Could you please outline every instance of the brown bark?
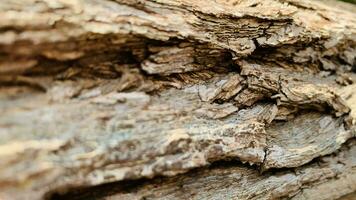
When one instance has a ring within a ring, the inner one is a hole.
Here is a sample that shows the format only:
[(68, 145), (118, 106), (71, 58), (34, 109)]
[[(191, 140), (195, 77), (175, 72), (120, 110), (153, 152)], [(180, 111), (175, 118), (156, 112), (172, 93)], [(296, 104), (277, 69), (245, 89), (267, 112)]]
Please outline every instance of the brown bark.
[(93, 194), (95, 198), (122, 199), (282, 199), (336, 199), (356, 190), (355, 153), (356, 86), (355, 80), (356, 52), (356, 16), (352, 10), (316, 1), (300, 0), (238, 0), (234, 1), (178, 0), (153, 1), (122, 0), (72, 0), (27, 0), (19, 1), (5, 0), (0, 3), (0, 108), (0, 199), (86, 198)]

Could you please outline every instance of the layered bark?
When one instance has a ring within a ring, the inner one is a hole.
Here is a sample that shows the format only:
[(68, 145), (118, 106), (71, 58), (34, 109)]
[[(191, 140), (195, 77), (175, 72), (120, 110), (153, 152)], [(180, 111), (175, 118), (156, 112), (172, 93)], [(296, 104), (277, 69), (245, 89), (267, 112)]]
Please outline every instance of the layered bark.
[(59, 199), (87, 199), (90, 197), (100, 199), (215, 199), (317, 199), (337, 199), (344, 193), (350, 193), (356, 189), (355, 164), (355, 140), (353, 139), (341, 148), (337, 153), (317, 160), (302, 167), (280, 171), (268, 172), (261, 175), (256, 169), (232, 162), (228, 162), (216, 163), (210, 167), (192, 171), (185, 175), (169, 178), (160, 178), (138, 182), (128, 182), (117, 184), (109, 184), (84, 190), (73, 191), (63, 196), (55, 196)]
[[(91, 188), (100, 197), (123, 199), (128, 198), (197, 198), (275, 199), (280, 198), (311, 199), (334, 199), (356, 190), (354, 145), (356, 110), (356, 85), (353, 81), (356, 62), (356, 18), (354, 12), (331, 7), (316, 1), (271, 0), (265, 1), (250, 0), (234, 1), (94, 1), (28, 0), (17, 3), (11, 0), (0, 3), (0, 84), (0, 108), (3, 113), (0, 117), (0, 197), (4, 199), (40, 199), (79, 188), (120, 181), (112, 192), (99, 194), (102, 189)], [(122, 181), (153, 178), (154, 180), (134, 185)], [(83, 193), (69, 192), (66, 198), (72, 195), (85, 196), (87, 191)], [(334, 188), (330, 195), (316, 195)], [(161, 179), (157, 176), (176, 176)], [(218, 162), (211, 168), (206, 166)]]

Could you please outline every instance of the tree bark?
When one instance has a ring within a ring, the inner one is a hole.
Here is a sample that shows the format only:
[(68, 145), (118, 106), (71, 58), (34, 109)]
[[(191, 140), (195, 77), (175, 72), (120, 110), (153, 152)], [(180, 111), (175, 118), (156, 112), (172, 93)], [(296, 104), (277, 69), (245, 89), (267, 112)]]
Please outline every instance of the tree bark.
[(335, 199), (356, 191), (356, 85), (353, 81), (356, 77), (356, 9), (343, 3), (302, 0), (193, 0), (143, 0), (25, 0), (19, 1), (3, 0), (0, 5), (0, 111), (0, 199), (242, 199)]

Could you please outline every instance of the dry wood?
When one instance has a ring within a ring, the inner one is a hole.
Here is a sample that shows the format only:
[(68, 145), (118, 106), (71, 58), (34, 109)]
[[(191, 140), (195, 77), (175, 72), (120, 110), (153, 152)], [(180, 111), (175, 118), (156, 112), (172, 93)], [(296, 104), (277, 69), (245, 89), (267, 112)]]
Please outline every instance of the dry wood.
[[(356, 120), (356, 74), (356, 15), (353, 8), (341, 9), (345, 4), (333, 7), (319, 1), (297, 0), (194, 0), (141, 1), (137, 0), (70, 0), (3, 0), (0, 4), (0, 120), (0, 199), (44, 199), (58, 192), (64, 198), (85, 198), (92, 191), (97, 198), (130, 199), (165, 198), (219, 199), (224, 198), (247, 199), (274, 199), (283, 198), (306, 199), (334, 199), (356, 191), (355, 152)], [(102, 187), (97, 185), (118, 181), (116, 184)], [(77, 188), (90, 187), (83, 192), (74, 192)], [(157, 178), (160, 176), (175, 176), (168, 178)], [(154, 180), (143, 181), (146, 177)]]

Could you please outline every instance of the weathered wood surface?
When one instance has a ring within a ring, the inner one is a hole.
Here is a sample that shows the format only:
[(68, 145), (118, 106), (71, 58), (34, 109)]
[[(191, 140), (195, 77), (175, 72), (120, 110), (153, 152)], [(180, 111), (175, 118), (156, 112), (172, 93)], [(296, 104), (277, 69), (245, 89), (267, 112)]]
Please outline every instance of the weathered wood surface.
[(195, 170), (184, 175), (168, 178), (160, 178), (138, 182), (121, 183), (109, 184), (84, 190), (73, 191), (63, 196), (57, 196), (57, 199), (87, 199), (91, 198), (116, 200), (117, 199), (226, 199), (254, 199), (258, 200), (267, 199), (336, 199), (340, 197), (342, 193), (350, 193), (356, 189), (355, 162), (356, 144), (354, 139), (345, 145), (336, 153), (330, 156), (326, 156), (302, 167), (293, 168), (280, 171), (268, 172), (261, 175), (255, 168), (231, 162), (229, 163), (225, 162), (215, 164), (210, 167)]
[(342, 196), (344, 197), (339, 198), (339, 200), (351, 200), (355, 199), (356, 195), (356, 193), (351, 193), (349, 194)]
[[(356, 85), (355, 81), (356, 51), (356, 14), (352, 11), (329, 6), (318, 1), (269, 0), (211, 1), (136, 1), (24, 0), (20, 1), (4, 0), (0, 5), (0, 112), (0, 199), (40, 199), (57, 192), (61, 193), (80, 187), (91, 187), (111, 182), (150, 178), (154, 180), (121, 188), (126, 182), (117, 183), (113, 192), (99, 194), (100, 189), (92, 188), (101, 197), (118, 199), (145, 198), (207, 198), (268, 199), (285, 198), (306, 199), (335, 199), (356, 190), (355, 153)], [(211, 168), (206, 167), (214, 162), (220, 163)], [(161, 180), (158, 176), (176, 176)]]

